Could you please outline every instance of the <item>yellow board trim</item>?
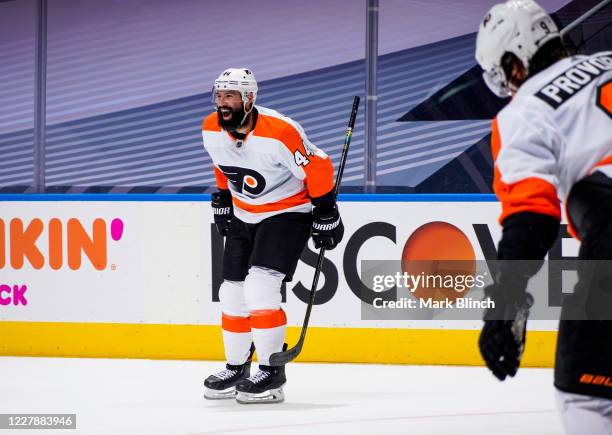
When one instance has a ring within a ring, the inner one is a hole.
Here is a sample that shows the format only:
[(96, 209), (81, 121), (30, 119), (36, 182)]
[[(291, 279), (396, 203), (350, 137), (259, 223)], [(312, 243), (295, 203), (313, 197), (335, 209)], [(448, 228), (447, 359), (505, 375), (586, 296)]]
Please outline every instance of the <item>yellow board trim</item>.
[[(220, 326), (204, 325), (87, 323), (44, 322), (0, 322), (0, 356), (96, 357), (111, 358), (189, 359), (224, 360)], [(304, 348), (298, 360), (304, 362), (382, 363), (395, 364), (462, 365), (483, 365), (477, 346), (478, 330), (358, 328), (310, 327)], [(528, 331), (527, 344), (522, 365), (530, 367), (553, 367), (557, 333), (553, 331)], [(300, 327), (288, 327), (287, 340), (291, 345), (298, 340)]]

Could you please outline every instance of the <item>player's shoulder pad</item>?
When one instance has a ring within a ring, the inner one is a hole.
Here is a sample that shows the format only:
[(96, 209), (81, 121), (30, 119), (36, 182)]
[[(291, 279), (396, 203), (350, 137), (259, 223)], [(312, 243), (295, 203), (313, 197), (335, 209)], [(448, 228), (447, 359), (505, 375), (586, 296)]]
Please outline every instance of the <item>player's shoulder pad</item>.
[(541, 143), (543, 137), (553, 136), (557, 134), (555, 124), (551, 116), (552, 109), (532, 95), (524, 95), (523, 98), (514, 99), (497, 114), (493, 124), (491, 140), (491, 146), (494, 158), (498, 158), (502, 150), (525, 150), (532, 147), (533, 142)]
[(269, 137), (278, 140), (293, 152), (302, 144), (302, 138), (303, 130), (297, 122), (288, 117), (283, 115), (276, 111), (271, 109), (263, 108), (258, 108), (259, 116), (256, 128), (258, 136)]
[(221, 131), (220, 127), (219, 127), (217, 118), (218, 116), (216, 111), (214, 112), (213, 112), (203, 119), (202, 124), (202, 130), (205, 131)]
[(512, 101), (499, 112), (496, 117), (498, 125), (501, 130), (506, 130), (510, 129), (512, 131), (527, 127), (545, 124), (549, 124), (549, 118), (554, 110), (538, 98), (533, 94), (527, 92), (522, 94), (518, 94), (513, 97)]

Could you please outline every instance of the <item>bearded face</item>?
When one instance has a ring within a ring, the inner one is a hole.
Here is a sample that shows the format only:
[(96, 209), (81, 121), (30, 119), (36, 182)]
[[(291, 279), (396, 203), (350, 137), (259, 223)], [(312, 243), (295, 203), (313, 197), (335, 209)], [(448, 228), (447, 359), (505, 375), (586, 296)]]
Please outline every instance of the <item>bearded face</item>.
[(243, 102), (240, 93), (236, 91), (218, 91), (215, 100), (217, 107), (218, 123), (221, 128), (229, 132), (233, 132), (240, 128), (245, 117), (245, 112)]
[(242, 104), (238, 107), (232, 107), (228, 106), (218, 107), (217, 110), (218, 117), (217, 117), (219, 126), (223, 129), (229, 132), (234, 132), (242, 126), (242, 120), (244, 119), (245, 111)]

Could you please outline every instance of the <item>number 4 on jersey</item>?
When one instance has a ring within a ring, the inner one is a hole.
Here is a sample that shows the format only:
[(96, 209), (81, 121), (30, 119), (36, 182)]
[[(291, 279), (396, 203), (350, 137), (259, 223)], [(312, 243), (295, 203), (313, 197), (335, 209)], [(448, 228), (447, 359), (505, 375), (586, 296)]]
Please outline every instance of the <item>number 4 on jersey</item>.
[(299, 166), (305, 166), (309, 164), (310, 162), (311, 161), (298, 150), (297, 149), (294, 153), (294, 157), (295, 163)]
[[(304, 166), (304, 167), (310, 163), (310, 160), (299, 151), (299, 149), (294, 152), (294, 157), (295, 163), (299, 166)], [(310, 156), (314, 154), (311, 148), (303, 141), (304, 150), (306, 151), (306, 156)]]

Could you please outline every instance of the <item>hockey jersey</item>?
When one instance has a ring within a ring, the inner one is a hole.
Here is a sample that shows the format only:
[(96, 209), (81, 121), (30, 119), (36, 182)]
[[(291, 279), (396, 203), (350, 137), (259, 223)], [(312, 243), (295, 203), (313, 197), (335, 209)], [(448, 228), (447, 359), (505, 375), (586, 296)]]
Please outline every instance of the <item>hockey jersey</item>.
[(533, 212), (552, 216), (561, 219), (560, 201), (565, 201), (572, 186), (578, 181), (594, 171), (599, 170), (612, 178), (612, 52), (602, 52), (589, 56), (575, 56), (561, 60), (530, 78), (521, 86), (511, 101), (493, 120), (491, 142), (494, 161), (494, 190), (502, 204), (500, 223), (508, 216), (521, 212)]
[(333, 168), (329, 157), (309, 141), (303, 129), (297, 122), (273, 110), (256, 105), (256, 122), (254, 128), (242, 139), (238, 139), (218, 126), (216, 111), (203, 120), (202, 127), (203, 144), (213, 161), (217, 185), (221, 189), (229, 189), (232, 195), (235, 216), (246, 223), (257, 223), (268, 217), (285, 212), (298, 212), (309, 213), (312, 209), (311, 199), (323, 196), (333, 190)]

